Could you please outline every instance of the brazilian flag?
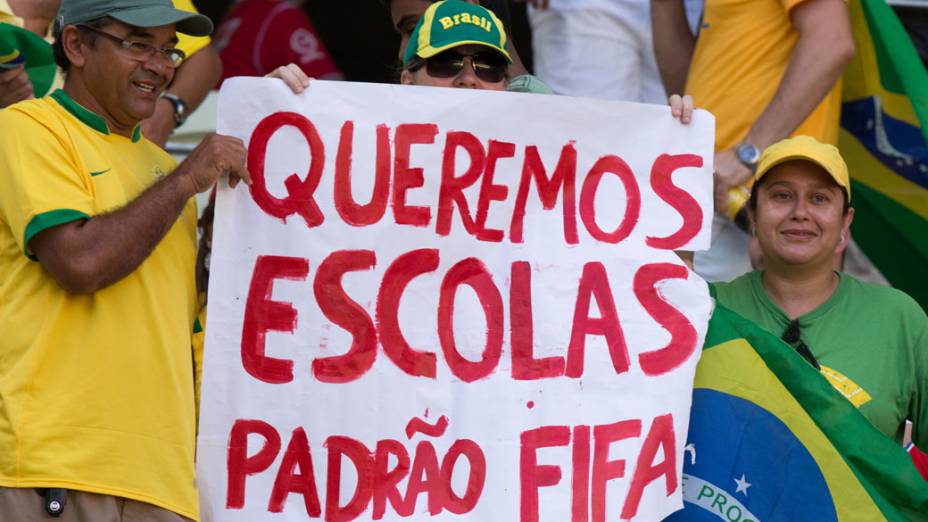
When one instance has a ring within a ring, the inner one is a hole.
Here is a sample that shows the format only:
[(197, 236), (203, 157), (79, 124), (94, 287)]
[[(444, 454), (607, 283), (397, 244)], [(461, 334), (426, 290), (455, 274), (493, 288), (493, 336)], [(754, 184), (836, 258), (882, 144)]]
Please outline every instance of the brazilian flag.
[(838, 145), (849, 167), (856, 215), (852, 228), (853, 237), (891, 284), (909, 294), (928, 311), (928, 169), (928, 75), (908, 35), (893, 10), (882, 0), (850, 0), (849, 6), (857, 54), (843, 76), (841, 128)]
[(721, 305), (716, 305), (696, 374), (690, 425), (683, 465), (684, 509), (667, 518), (671, 521), (817, 521), (852, 521), (905, 520), (928, 521), (928, 484), (923, 480), (900, 445), (880, 432), (810, 364), (779, 338)]

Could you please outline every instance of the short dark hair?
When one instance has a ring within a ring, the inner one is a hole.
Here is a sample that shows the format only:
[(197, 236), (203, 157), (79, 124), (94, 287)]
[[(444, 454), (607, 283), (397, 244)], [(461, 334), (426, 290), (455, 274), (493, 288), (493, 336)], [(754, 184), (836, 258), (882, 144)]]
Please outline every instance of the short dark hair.
[[(748, 202), (749, 207), (752, 212), (756, 212), (758, 194), (758, 190), (766, 178), (765, 174), (761, 179), (754, 183), (751, 189), (750, 196)], [(842, 186), (843, 206), (843, 215), (847, 215), (850, 207), (848, 193)]]
[[(61, 35), (63, 28), (61, 28), (56, 32), (54, 41), (52, 46), (54, 59), (57, 66), (66, 73), (71, 64), (64, 50)], [(116, 21), (108, 15), (100, 18), (88, 21), (81, 24), (97, 29), (102, 28)], [(83, 33), (86, 40), (91, 47), (95, 45), (98, 35), (91, 31)]]

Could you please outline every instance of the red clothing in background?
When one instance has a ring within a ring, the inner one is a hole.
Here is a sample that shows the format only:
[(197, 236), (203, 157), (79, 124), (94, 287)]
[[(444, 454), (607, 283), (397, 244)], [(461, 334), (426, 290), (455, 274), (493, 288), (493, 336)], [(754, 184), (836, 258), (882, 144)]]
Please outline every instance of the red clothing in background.
[(342, 75), (316, 33), (306, 13), (297, 5), (286, 0), (242, 0), (233, 6), (213, 37), (213, 43), (219, 50), (224, 69), (220, 84), (228, 77), (239, 76), (264, 76), (279, 66), (294, 63), (300, 66), (308, 76), (321, 79), (341, 79)]

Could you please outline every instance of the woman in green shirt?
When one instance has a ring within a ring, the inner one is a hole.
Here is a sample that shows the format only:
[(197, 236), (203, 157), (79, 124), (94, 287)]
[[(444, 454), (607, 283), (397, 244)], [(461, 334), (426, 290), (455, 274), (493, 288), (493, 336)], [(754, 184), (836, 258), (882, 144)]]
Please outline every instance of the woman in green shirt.
[(814, 366), (884, 434), (902, 442), (906, 418), (913, 422), (913, 442), (922, 447), (928, 447), (928, 318), (918, 304), (903, 292), (887, 287), (865, 283), (833, 269), (833, 256), (847, 246), (854, 209), (849, 207), (851, 193), (846, 164), (836, 148), (805, 136), (784, 140), (768, 148), (760, 158), (749, 205), (752, 227), (764, 259), (764, 269), (752, 272), (731, 282), (712, 285), (717, 301), (783, 338)]

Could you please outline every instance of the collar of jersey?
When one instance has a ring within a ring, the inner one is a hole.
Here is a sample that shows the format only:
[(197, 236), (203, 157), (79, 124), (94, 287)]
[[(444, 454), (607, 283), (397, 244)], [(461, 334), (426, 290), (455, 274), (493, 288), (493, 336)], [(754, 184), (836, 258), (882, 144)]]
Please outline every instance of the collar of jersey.
[[(809, 326), (815, 321), (824, 315), (833, 308), (843, 299), (843, 295), (848, 291), (847, 289), (849, 282), (848, 278), (841, 273), (836, 271), (839, 281), (831, 296), (816, 308), (797, 318), (800, 322), (800, 326), (804, 328)], [(763, 285), (763, 270), (758, 270), (751, 273), (751, 283), (755, 294), (764, 306), (770, 310), (785, 324), (789, 323), (790, 319), (787, 315), (773, 300), (767, 292)]]
[[(109, 135), (110, 132), (104, 119), (95, 113), (82, 106), (75, 101), (62, 89), (59, 89), (50, 94), (51, 97), (76, 118), (84, 124), (105, 135)], [(134, 128), (131, 135), (131, 140), (133, 143), (138, 142), (141, 137), (141, 132), (140, 125), (137, 124)]]

